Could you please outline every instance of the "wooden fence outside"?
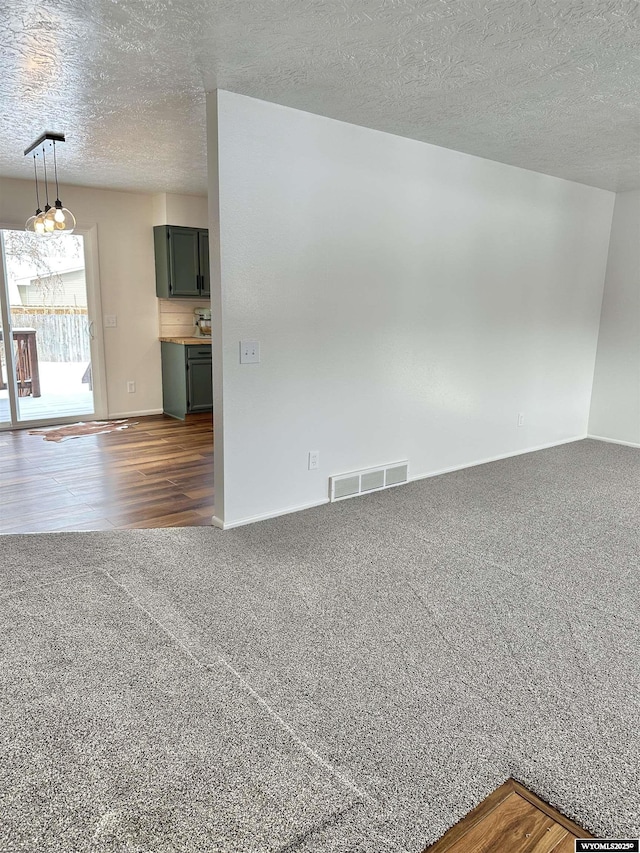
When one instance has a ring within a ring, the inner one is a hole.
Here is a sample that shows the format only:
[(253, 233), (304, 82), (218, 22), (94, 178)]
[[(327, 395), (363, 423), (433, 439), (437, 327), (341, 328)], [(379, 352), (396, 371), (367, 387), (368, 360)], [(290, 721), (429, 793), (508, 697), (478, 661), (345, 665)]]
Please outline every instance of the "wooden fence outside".
[(45, 362), (90, 362), (90, 340), (88, 332), (88, 318), (86, 309), (70, 308), (45, 308), (21, 306), (10, 311), (13, 328), (35, 328), (37, 333), (36, 340), (39, 360)]

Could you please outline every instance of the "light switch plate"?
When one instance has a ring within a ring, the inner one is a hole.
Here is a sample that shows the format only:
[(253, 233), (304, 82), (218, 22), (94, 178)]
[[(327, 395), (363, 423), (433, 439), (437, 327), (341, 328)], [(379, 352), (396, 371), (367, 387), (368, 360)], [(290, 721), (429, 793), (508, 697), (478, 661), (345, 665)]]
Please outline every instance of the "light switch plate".
[(259, 363), (260, 361), (260, 341), (240, 341), (240, 364)]

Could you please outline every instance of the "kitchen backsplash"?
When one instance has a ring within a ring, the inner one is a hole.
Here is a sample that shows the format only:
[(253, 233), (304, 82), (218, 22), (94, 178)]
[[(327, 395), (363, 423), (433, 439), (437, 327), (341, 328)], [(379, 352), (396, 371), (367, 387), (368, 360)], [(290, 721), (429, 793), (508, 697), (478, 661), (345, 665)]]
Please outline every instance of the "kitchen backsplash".
[(199, 308), (210, 308), (209, 300), (205, 299), (201, 301), (193, 299), (182, 300), (173, 298), (171, 299), (158, 299), (159, 323), (159, 336), (190, 336), (195, 334), (195, 328), (194, 324), (195, 318), (194, 309)]

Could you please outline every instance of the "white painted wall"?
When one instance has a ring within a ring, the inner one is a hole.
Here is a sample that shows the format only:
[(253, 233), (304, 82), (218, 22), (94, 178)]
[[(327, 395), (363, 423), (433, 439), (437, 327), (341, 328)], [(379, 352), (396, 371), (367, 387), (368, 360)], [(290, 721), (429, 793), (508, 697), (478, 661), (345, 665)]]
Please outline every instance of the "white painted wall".
[[(216, 462), (216, 517), (227, 526), (326, 500), (328, 476), (408, 457), (412, 477), (586, 435), (614, 194), (226, 92), (208, 96), (211, 250), (220, 239), (219, 278), (212, 298), (220, 313), (214, 335)], [(239, 366), (237, 344), (242, 338), (261, 340), (262, 364)], [(320, 450), (320, 470), (307, 471), (307, 451)], [(517, 412), (525, 412), (526, 426), (517, 428)]]
[(640, 445), (640, 191), (621, 193), (616, 196), (602, 309), (589, 426), (590, 435)]
[(152, 222), (153, 226), (160, 225), (170, 224), (168, 220), (167, 205), (167, 193), (154, 193), (151, 198), (152, 210)]
[(162, 225), (167, 224), (198, 228), (208, 228), (208, 205), (206, 196), (182, 195), (162, 193), (153, 194), (153, 225)]
[[(74, 212), (79, 226), (86, 228), (97, 226), (102, 313), (117, 315), (118, 328), (104, 329), (105, 360), (109, 416), (119, 416), (157, 412), (162, 410), (160, 351), (158, 339), (158, 314), (155, 283), (152, 225), (158, 210), (158, 199), (150, 194), (120, 192), (61, 185), (62, 201)], [(0, 178), (0, 223), (23, 228), (27, 217), (33, 213), (35, 195), (33, 182)], [(207, 215), (207, 198), (166, 196), (163, 203), (172, 215), (183, 215), (183, 219), (170, 224), (186, 225), (197, 224), (206, 227)], [(136, 394), (129, 394), (126, 390), (127, 379), (136, 381)]]

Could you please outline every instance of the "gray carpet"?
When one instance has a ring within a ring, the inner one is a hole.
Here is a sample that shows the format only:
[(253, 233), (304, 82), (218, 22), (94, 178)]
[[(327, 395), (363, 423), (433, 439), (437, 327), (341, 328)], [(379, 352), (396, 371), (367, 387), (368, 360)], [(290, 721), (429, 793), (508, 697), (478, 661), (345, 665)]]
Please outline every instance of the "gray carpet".
[(420, 851), (511, 775), (597, 835), (624, 837), (640, 834), (640, 623), (640, 453), (632, 448), (585, 441), (478, 467), (224, 533), (207, 528), (0, 537), (0, 691), (0, 850), (118, 853)]

